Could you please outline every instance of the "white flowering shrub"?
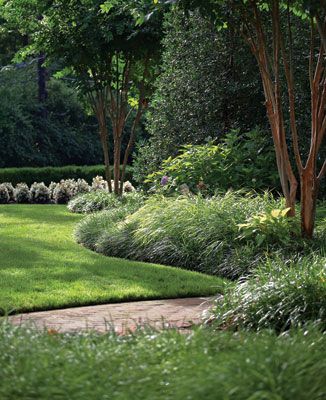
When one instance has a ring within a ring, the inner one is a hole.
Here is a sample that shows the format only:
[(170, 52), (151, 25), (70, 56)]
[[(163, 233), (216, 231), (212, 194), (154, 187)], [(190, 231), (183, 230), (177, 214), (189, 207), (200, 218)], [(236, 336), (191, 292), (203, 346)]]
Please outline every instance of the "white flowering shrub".
[(134, 186), (128, 181), (126, 181), (125, 183), (124, 181), (123, 187), (123, 191), (126, 193), (134, 192), (135, 190)]
[(58, 183), (51, 181), (51, 182), (48, 188), (49, 188), (50, 196), (51, 199), (54, 200), (54, 191), (56, 187), (58, 184)]
[(56, 186), (53, 192), (53, 200), (54, 200), (56, 204), (66, 204), (73, 196), (71, 180), (61, 180)]
[(15, 188), (14, 191), (14, 198), (17, 203), (30, 203), (31, 199), (31, 194), (27, 184), (23, 183), (18, 183)]
[(88, 184), (84, 179), (77, 179), (79, 180), (75, 181), (73, 192), (73, 194), (74, 196), (80, 194), (82, 194), (90, 192), (91, 188)]
[(6, 187), (10, 198), (9, 201), (14, 201), (14, 189), (13, 185), (9, 182), (3, 182), (2, 185), (4, 185)]
[(10, 199), (10, 195), (9, 195), (7, 187), (3, 184), (0, 184), (0, 204), (4, 204), (8, 203)]
[(102, 176), (97, 176), (93, 178), (91, 187), (93, 191), (100, 190), (108, 190), (108, 184), (106, 180), (104, 180)]
[(50, 191), (48, 187), (42, 182), (40, 183), (34, 182), (31, 187), (30, 189), (31, 197), (31, 201), (34, 203), (45, 204), (50, 202), (51, 198)]

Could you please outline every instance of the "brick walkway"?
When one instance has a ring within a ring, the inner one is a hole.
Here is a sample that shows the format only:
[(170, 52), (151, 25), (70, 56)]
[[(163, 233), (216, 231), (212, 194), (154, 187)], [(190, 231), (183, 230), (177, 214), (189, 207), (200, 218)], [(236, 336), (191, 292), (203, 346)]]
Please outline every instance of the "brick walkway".
[(99, 332), (104, 332), (114, 327), (115, 331), (120, 334), (133, 330), (138, 326), (149, 325), (156, 328), (169, 327), (177, 328), (184, 331), (192, 325), (201, 323), (202, 312), (211, 306), (211, 299), (207, 298), (186, 298), (184, 299), (175, 299), (133, 302), (92, 306), (80, 307), (16, 315), (9, 317), (9, 321), (15, 325), (26, 324), (26, 323), (34, 325), (37, 329), (45, 329), (55, 332), (71, 332), (87, 330), (95, 330)]

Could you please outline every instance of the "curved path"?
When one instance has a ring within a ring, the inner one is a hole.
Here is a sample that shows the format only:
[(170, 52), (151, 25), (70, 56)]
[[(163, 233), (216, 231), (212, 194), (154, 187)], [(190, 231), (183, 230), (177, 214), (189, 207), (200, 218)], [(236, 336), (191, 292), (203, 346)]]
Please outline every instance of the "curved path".
[(119, 335), (134, 330), (138, 327), (149, 326), (159, 329), (166, 328), (176, 328), (180, 330), (187, 329), (195, 324), (199, 324), (202, 320), (203, 312), (211, 306), (212, 302), (210, 298), (188, 298), (186, 299), (174, 299), (123, 303), (73, 308), (25, 314), (9, 317), (9, 321), (15, 325), (31, 325), (39, 329), (46, 329), (50, 333), (62, 333), (79, 331), (92, 330), (103, 333), (109, 330), (114, 329)]

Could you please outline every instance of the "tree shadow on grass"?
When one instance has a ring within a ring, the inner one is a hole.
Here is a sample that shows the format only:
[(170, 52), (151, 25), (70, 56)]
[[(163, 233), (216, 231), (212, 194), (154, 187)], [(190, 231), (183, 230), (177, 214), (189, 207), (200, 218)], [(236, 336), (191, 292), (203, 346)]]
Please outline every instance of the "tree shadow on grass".
[(63, 225), (76, 223), (83, 218), (83, 215), (70, 213), (65, 205), (51, 205), (47, 204), (43, 205), (41, 204), (37, 205), (23, 204), (11, 204), (9, 205), (0, 205), (0, 214), (4, 215), (6, 218), (10, 219), (13, 224), (17, 224), (26, 223), (29, 221), (33, 223), (38, 223), (42, 224), (46, 223), (50, 225)]
[[(19, 244), (14, 251), (15, 258), (5, 260), (0, 267), (1, 283), (0, 308), (10, 310), (14, 313), (25, 311), (39, 310), (114, 302), (129, 301), (145, 299), (184, 297), (218, 293), (219, 280), (208, 276), (197, 274), (175, 268), (107, 257), (90, 251), (72, 243), (71, 250), (62, 249), (57, 245), (53, 245), (34, 238), (19, 239)], [(8, 247), (12, 246), (11, 241), (1, 241), (2, 252), (5, 256), (9, 254)], [(26, 298), (30, 304), (26, 306)]]

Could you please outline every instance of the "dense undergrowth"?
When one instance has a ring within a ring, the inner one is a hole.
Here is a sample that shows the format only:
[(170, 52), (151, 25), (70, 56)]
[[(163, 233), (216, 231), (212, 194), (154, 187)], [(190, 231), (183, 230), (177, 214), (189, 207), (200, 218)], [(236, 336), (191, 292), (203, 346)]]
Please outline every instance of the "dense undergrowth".
[(326, 331), (326, 252), (324, 256), (315, 254), (303, 256), (294, 262), (289, 260), (286, 264), (283, 259), (275, 259), (259, 266), (250, 278), (227, 290), (223, 298), (223, 302), (218, 301), (214, 311), (216, 324), (221, 327), (227, 327), (260, 330), (266, 328), (274, 329), (279, 332), (285, 331), (292, 327), (302, 327), (312, 322), (317, 323), (322, 330)]
[(311, 325), (304, 331), (293, 330), (279, 337), (269, 330), (256, 334), (241, 332), (235, 334), (228, 332), (215, 332), (209, 329), (200, 329), (189, 335), (182, 335), (173, 331), (156, 332), (151, 330), (125, 337), (119, 337), (111, 333), (100, 335), (89, 333), (70, 335), (63, 335), (16, 328), (1, 323), (0, 328), (0, 397), (7, 400), (48, 399), (95, 400), (99, 399), (126, 400), (164, 400), (213, 400), (217, 399), (234, 400), (262, 399), (305, 400), (324, 398), (325, 390), (324, 372), (326, 367), (326, 337)]
[(181, 267), (211, 274), (235, 278), (242, 276), (270, 258), (276, 256), (287, 259), (295, 259), (318, 248), (325, 237), (325, 228), (319, 229), (316, 240), (312, 243), (303, 242), (296, 234), (299, 227), (299, 220), (290, 220), (284, 216), (285, 207), (281, 199), (276, 200), (269, 193), (262, 196), (237, 192), (230, 192), (207, 199), (199, 196), (190, 197), (168, 198), (161, 196), (150, 198), (145, 205), (133, 214), (129, 215), (123, 211), (117, 213), (111, 212), (88, 217), (77, 226), (75, 235), (78, 242), (105, 255), (159, 263)]

